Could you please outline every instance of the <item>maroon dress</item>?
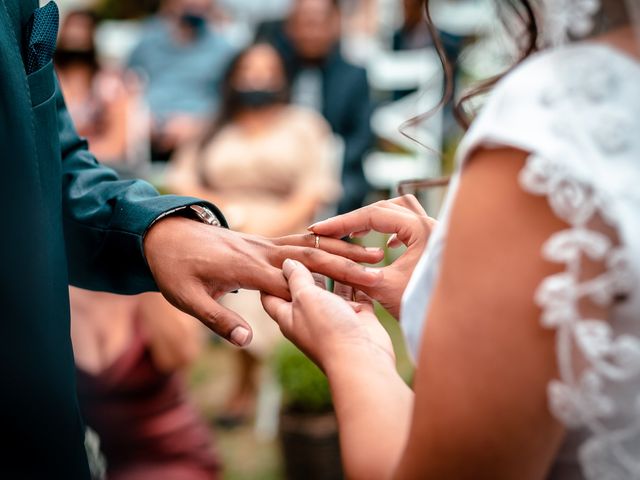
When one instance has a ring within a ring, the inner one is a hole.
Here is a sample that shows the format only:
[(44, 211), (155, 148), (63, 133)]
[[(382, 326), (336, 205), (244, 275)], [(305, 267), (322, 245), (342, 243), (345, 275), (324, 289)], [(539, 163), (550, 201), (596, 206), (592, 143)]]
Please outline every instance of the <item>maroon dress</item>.
[(77, 368), (79, 401), (85, 421), (100, 437), (101, 450), (107, 461), (107, 480), (209, 480), (219, 478), (220, 465), (214, 452), (210, 432), (186, 397), (186, 389), (182, 376), (177, 373), (164, 373), (155, 367), (150, 351), (141, 332), (136, 327), (130, 346), (106, 369), (95, 376)]

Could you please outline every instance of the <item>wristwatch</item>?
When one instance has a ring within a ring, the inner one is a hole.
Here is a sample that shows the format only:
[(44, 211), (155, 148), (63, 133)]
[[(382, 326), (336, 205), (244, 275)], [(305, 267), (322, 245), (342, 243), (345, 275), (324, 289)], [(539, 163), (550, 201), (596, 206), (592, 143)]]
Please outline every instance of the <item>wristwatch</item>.
[(220, 221), (216, 216), (209, 208), (199, 205), (190, 205), (189, 209), (190, 208), (195, 214), (201, 222), (211, 226), (222, 227), (222, 223)]
[(156, 218), (151, 224), (148, 229), (160, 220), (166, 217), (176, 214), (181, 214), (205, 224), (217, 227), (223, 227), (222, 223), (214, 213), (208, 208), (204, 206), (195, 204), (196, 205), (182, 206), (165, 212)]

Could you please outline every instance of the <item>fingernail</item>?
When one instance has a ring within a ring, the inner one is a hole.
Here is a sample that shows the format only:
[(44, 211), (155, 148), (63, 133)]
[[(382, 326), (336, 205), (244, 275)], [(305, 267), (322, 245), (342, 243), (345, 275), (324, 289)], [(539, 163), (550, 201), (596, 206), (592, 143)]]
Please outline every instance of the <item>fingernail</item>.
[(311, 231), (323, 222), (317, 222), (307, 227), (307, 230)]
[(292, 271), (292, 270), (296, 268), (298, 264), (298, 262), (294, 260), (290, 259), (285, 259), (285, 260), (282, 267), (284, 273), (287, 278)]
[(368, 252), (373, 253), (383, 253), (383, 251), (381, 248), (371, 247), (367, 247), (364, 249)]
[(245, 346), (248, 342), (251, 334), (249, 330), (242, 326), (238, 326), (231, 332), (230, 337), (230, 341), (237, 346), (241, 347)]
[(354, 311), (354, 312), (358, 313), (362, 311), (362, 306), (356, 302), (351, 302), (352, 307)]

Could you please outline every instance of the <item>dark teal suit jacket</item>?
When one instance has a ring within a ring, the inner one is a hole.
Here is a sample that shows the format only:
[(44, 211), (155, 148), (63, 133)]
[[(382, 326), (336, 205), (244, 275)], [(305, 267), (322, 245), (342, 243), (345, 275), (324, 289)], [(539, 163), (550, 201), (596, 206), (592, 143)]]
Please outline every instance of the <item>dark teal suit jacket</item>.
[(21, 53), (23, 30), (37, 4), (37, 0), (0, 0), (0, 479), (86, 479), (88, 472), (83, 443), (84, 433), (76, 398), (73, 357), (69, 329), (68, 283), (90, 289), (130, 294), (157, 289), (142, 253), (142, 238), (149, 225), (164, 212), (177, 207), (201, 202), (195, 199), (159, 195), (149, 184), (141, 181), (120, 181), (112, 170), (99, 165), (87, 149), (87, 143), (77, 135), (60, 93), (51, 63), (27, 76)]

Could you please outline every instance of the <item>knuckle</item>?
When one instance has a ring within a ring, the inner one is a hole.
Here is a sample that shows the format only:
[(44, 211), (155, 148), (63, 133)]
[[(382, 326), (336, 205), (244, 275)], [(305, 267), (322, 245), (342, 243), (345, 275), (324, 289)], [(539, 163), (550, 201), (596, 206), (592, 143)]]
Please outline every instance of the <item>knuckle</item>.
[(266, 259), (269, 264), (274, 264), (282, 256), (282, 252), (283, 252), (285, 248), (277, 245), (267, 246), (265, 253)]
[(345, 269), (346, 270), (352, 270), (356, 268), (361, 269), (362, 267), (358, 264), (350, 260), (346, 259), (345, 258), (342, 262)]
[(204, 317), (207, 324), (210, 328), (217, 329), (221, 327), (223, 323), (223, 316), (222, 312), (218, 311), (207, 311)]
[(293, 253), (297, 247), (289, 245), (284, 246), (275, 246), (268, 251), (268, 258), (270, 263), (274, 266), (280, 268), (284, 259), (292, 257)]
[(341, 263), (341, 268), (338, 269), (335, 276), (337, 280), (346, 281), (347, 283), (351, 280), (356, 276), (356, 269), (361, 267), (357, 264), (348, 260), (343, 260)]
[(317, 259), (318, 256), (317, 251), (315, 248), (305, 247), (301, 249), (301, 255), (304, 259), (309, 260), (313, 260)]
[(393, 204), (390, 202), (385, 202), (381, 201), (377, 204), (372, 205), (371, 211), (369, 213), (369, 218), (374, 215), (379, 215), (382, 213), (386, 212), (391, 208), (393, 208)]
[(302, 236), (303, 242), (306, 245), (311, 245), (311, 246), (315, 245), (315, 240), (316, 234), (312, 233), (307, 233), (309, 234), (305, 234)]
[(287, 246), (295, 246), (302, 245), (306, 243), (306, 234), (297, 234), (295, 235), (290, 235), (282, 237), (280, 241), (274, 242), (278, 245)]

